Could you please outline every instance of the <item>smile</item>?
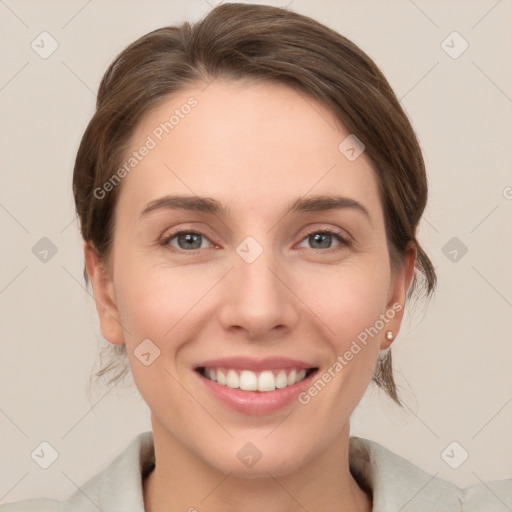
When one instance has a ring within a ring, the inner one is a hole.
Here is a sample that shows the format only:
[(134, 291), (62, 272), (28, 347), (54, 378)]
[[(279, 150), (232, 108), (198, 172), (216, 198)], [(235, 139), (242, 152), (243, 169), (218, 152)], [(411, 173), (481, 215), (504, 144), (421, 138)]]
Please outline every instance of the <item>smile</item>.
[(316, 368), (292, 368), (265, 370), (257, 372), (245, 369), (241, 370), (230, 368), (216, 368), (200, 367), (196, 369), (203, 377), (220, 385), (228, 387), (232, 389), (239, 389), (245, 391), (269, 392), (288, 387), (298, 383), (303, 380), (316, 370)]
[(258, 358), (242, 355), (223, 357), (199, 361), (192, 366), (193, 372), (197, 377), (202, 389), (219, 404), (244, 415), (261, 416), (275, 413), (288, 407), (300, 405), (296, 397), (311, 385), (311, 381), (319, 370), (319, 365), (311, 360), (301, 360), (275, 354), (262, 358)]

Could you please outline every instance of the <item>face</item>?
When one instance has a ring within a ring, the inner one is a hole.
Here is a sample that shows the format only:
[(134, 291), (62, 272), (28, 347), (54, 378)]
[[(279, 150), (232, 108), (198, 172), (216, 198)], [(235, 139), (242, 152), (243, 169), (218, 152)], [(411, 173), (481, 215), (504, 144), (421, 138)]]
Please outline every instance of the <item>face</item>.
[[(392, 274), (376, 175), (364, 153), (352, 162), (337, 148), (348, 135), (326, 107), (282, 85), (216, 81), (207, 87), (190, 88), (165, 101), (143, 119), (134, 136), (128, 156), (138, 159), (121, 181), (109, 274), (102, 271), (91, 249), (86, 249), (86, 261), (96, 297), (103, 336), (112, 343), (125, 343), (133, 376), (139, 391), (151, 410), (154, 430), (213, 468), (241, 475), (285, 474), (312, 460), (347, 434), (349, 417), (370, 382), (380, 349), (388, 346), (385, 331), (398, 332), (415, 255), (407, 253), (402, 270)], [(253, 469), (246, 456), (263, 455)]]

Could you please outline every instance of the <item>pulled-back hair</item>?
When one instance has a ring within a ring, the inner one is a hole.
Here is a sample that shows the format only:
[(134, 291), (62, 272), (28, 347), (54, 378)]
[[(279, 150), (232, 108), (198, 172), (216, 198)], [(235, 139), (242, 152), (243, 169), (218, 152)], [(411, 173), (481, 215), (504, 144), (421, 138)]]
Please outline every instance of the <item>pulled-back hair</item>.
[[(99, 88), (96, 111), (85, 131), (76, 158), (73, 179), (73, 191), (83, 239), (95, 248), (101, 261), (108, 262), (115, 224), (114, 209), (123, 184), (100, 196), (95, 192), (103, 186), (122, 164), (133, 134), (145, 114), (173, 94), (202, 82), (207, 83), (215, 79), (269, 81), (284, 84), (319, 101), (330, 109), (347, 131), (362, 141), (377, 177), (384, 216), (391, 264), (394, 270), (399, 267), (407, 245), (413, 241), (417, 250), (415, 274), (406, 299), (423, 290), (427, 299), (435, 288), (436, 276), (432, 263), (416, 239), (417, 227), (427, 202), (427, 182), (423, 157), (414, 131), (394, 92), (377, 66), (359, 47), (335, 31), (312, 19), (289, 10), (270, 6), (224, 3), (215, 8), (199, 22), (161, 28), (144, 35), (121, 52), (106, 71)], [(95, 376), (111, 375), (109, 383), (120, 380), (129, 371), (125, 346), (108, 345), (107, 363)], [(391, 351), (377, 365), (372, 379), (400, 404), (392, 374)]]

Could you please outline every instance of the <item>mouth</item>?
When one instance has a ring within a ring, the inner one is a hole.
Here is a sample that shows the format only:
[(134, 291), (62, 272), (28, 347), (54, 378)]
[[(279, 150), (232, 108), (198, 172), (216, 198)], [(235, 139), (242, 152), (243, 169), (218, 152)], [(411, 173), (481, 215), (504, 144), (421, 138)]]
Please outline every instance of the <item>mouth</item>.
[(221, 386), (233, 389), (238, 389), (243, 391), (265, 393), (287, 388), (299, 383), (318, 371), (317, 367), (304, 368), (300, 367), (275, 368), (256, 371), (236, 368), (199, 366), (195, 368), (195, 371), (204, 378)]
[(298, 395), (310, 386), (314, 375), (319, 371), (319, 367), (305, 361), (279, 356), (271, 356), (261, 359), (239, 355), (202, 361), (197, 363), (192, 368), (209, 395), (218, 403), (244, 415), (253, 416), (263, 416), (275, 413), (288, 407), (299, 404), (297, 400)]

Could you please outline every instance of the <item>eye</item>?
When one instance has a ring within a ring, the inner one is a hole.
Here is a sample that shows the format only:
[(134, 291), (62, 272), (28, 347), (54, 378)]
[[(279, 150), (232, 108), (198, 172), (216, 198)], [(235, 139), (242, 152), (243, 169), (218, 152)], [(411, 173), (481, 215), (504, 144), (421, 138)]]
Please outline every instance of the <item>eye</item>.
[[(310, 243), (312, 249), (331, 249), (338, 250), (335, 248), (340, 248), (344, 246), (350, 246), (349, 240), (342, 235), (341, 232), (329, 229), (318, 230), (310, 231), (301, 243)], [(332, 244), (334, 240), (337, 244), (333, 247)]]
[(163, 245), (168, 245), (179, 250), (190, 252), (208, 247), (209, 240), (205, 235), (197, 231), (189, 230), (183, 230), (174, 232), (165, 236), (161, 243)]
[[(170, 246), (172, 250), (181, 251), (192, 253), (201, 249), (207, 248), (212, 244), (204, 234), (198, 231), (192, 230), (183, 230), (173, 232), (164, 236), (160, 243), (164, 246)], [(345, 246), (347, 247), (351, 245), (350, 241), (341, 234), (343, 233), (330, 229), (324, 229), (320, 230), (316, 229), (309, 232), (300, 244), (309, 243), (311, 249), (327, 250), (326, 252), (331, 252), (328, 250), (338, 250)], [(332, 242), (337, 242), (334, 246)]]

